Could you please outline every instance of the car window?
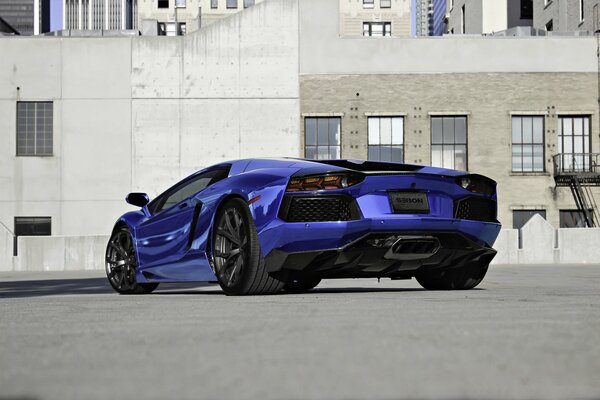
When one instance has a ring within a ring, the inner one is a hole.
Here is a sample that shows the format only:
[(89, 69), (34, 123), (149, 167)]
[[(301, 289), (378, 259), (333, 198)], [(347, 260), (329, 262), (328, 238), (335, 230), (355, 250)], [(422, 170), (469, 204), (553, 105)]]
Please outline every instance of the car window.
[(203, 173), (192, 178), (167, 191), (152, 202), (149, 207), (151, 213), (155, 214), (167, 209), (184, 200), (194, 195), (209, 186), (227, 177), (228, 173), (228, 169), (216, 169)]

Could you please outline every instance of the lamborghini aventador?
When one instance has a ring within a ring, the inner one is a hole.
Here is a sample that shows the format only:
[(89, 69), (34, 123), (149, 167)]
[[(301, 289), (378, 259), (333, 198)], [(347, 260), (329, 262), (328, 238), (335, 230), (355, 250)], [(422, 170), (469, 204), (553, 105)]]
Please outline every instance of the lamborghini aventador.
[(150, 293), (162, 282), (217, 282), (227, 295), (275, 294), (282, 291), (303, 292), (316, 287), (322, 279), (349, 278), (367, 278), (416, 279), (425, 289), (471, 289), (481, 283), (496, 252), (492, 247), (498, 234), (496, 183), (485, 176), (453, 170), (407, 164), (369, 161), (287, 159), (248, 159), (222, 163), (197, 172), (179, 182), (152, 200), (144, 193), (130, 193), (125, 200), (139, 209), (120, 216), (114, 227), (106, 251), (106, 272), (110, 283), (117, 292), (124, 294)]

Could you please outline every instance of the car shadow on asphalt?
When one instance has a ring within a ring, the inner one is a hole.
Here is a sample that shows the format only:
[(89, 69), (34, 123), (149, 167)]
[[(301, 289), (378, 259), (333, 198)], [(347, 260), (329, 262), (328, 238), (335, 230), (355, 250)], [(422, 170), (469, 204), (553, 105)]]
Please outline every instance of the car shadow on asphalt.
[[(37, 280), (5, 281), (0, 281), (0, 298), (20, 298), (50, 296), (77, 295), (84, 295), (113, 294), (117, 295), (108, 282), (106, 278), (79, 278), (75, 279), (59, 279)], [(199, 294), (203, 295), (208, 294), (222, 294), (222, 291), (201, 291), (207, 286), (200, 283), (168, 284), (162, 283), (154, 294)]]
[[(19, 281), (0, 281), (0, 298), (19, 298), (72, 295), (81, 295), (116, 294), (105, 278), (80, 278), (76, 279), (23, 280)], [(152, 296), (163, 295), (225, 295), (216, 284), (196, 283), (185, 283), (177, 284), (162, 283)], [(348, 287), (322, 288), (318, 287), (308, 292), (298, 294), (281, 292), (280, 295), (292, 296), (297, 295), (314, 295), (356, 293), (396, 293), (425, 291), (421, 288), (408, 287)], [(471, 290), (486, 290), (480, 287)]]

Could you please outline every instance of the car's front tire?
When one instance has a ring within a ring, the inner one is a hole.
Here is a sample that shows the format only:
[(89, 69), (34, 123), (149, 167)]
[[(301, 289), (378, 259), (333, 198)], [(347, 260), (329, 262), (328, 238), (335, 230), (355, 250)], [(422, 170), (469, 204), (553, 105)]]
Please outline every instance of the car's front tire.
[(283, 288), (284, 282), (270, 276), (266, 270), (264, 261), (261, 252), (255, 225), (249, 209), (244, 200), (240, 198), (232, 198), (224, 203), (219, 209), (215, 218), (212, 241), (212, 252), (213, 267), (219, 283), (224, 292), (228, 295), (248, 295), (271, 294), (279, 292)]
[(136, 272), (137, 264), (135, 252), (131, 235), (127, 227), (121, 227), (114, 232), (109, 241), (106, 252), (106, 264), (105, 268), (108, 280), (113, 289), (121, 294), (145, 294), (150, 293), (158, 287), (159, 283), (137, 283), (136, 278)]
[(488, 269), (489, 264), (482, 265), (475, 263), (461, 267), (439, 270), (423, 271), (416, 275), (417, 282), (424, 288), (430, 290), (466, 290), (471, 289), (479, 285), (485, 276)]

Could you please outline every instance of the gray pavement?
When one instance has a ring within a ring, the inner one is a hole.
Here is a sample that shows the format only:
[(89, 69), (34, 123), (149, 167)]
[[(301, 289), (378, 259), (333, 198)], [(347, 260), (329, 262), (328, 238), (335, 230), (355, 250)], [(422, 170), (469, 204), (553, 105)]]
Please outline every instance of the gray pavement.
[(310, 294), (255, 297), (225, 297), (216, 287), (166, 286), (149, 296), (120, 296), (111, 292), (101, 272), (57, 273), (0, 273), (0, 399), (268, 399), (525, 398), (552, 398), (585, 399), (600, 398), (600, 266), (493, 266), (479, 289), (469, 291), (435, 292), (421, 290), (416, 281), (362, 280), (326, 281)]

